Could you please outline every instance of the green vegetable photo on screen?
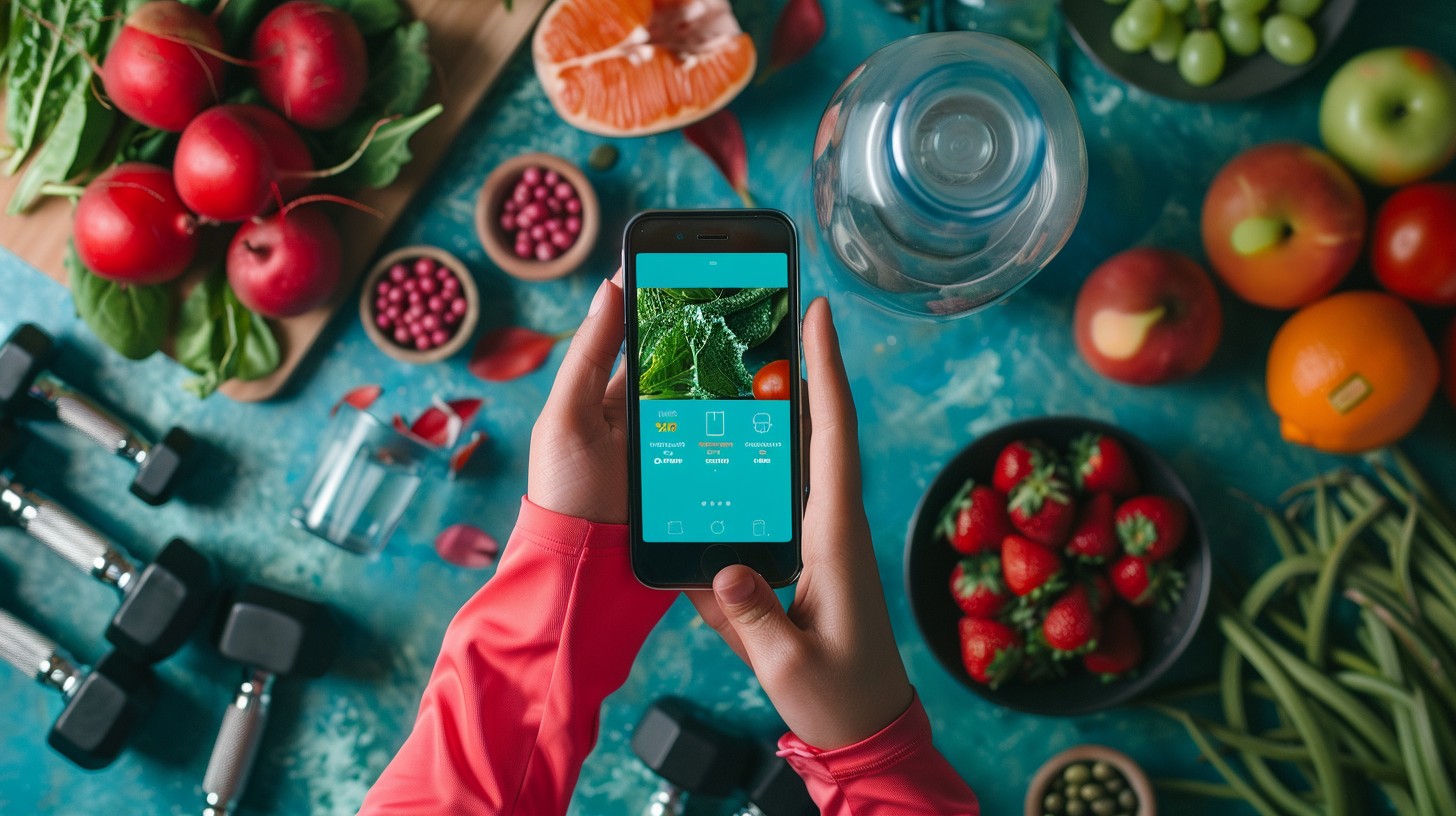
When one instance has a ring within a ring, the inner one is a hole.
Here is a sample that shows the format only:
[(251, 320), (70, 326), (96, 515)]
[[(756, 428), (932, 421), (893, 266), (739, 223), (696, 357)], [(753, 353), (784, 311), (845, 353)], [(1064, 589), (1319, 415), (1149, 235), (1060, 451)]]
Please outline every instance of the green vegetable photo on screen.
[(788, 290), (781, 288), (644, 288), (637, 292), (639, 387), (641, 399), (788, 399), (789, 393), (788, 337), (782, 332), (792, 331), (792, 321), (781, 331), (788, 309)]

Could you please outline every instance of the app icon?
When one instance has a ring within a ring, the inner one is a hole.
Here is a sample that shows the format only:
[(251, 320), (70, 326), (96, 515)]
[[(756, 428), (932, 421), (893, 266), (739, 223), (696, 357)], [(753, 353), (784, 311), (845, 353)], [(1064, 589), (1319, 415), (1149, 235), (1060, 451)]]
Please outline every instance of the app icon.
[(724, 533), (725, 529), (725, 524), (722, 520), (712, 521), (710, 528), (713, 534), (720, 535)]
[(772, 428), (771, 415), (766, 412), (759, 412), (754, 415), (752, 419), (754, 430), (758, 433), (768, 433)]
[(667, 532), (670, 535), (682, 535), (684, 531), (683, 522), (679, 520), (668, 521)]
[(706, 414), (706, 436), (725, 436), (725, 411), (708, 411)]
[(766, 521), (764, 520), (754, 520), (752, 523), (752, 532), (753, 536), (758, 537), (767, 536)]

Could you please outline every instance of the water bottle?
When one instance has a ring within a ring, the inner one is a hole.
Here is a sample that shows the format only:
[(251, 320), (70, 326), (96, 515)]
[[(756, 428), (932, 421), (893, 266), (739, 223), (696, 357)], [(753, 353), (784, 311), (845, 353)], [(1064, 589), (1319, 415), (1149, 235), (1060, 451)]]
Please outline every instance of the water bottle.
[(940, 318), (962, 316), (999, 301), (1032, 278), (1063, 246), (1080, 215), (1087, 184), (1086, 149), (1071, 99), (1055, 74), (1029, 50), (1003, 38), (972, 31), (909, 36), (878, 51), (852, 72), (831, 99), (818, 129), (811, 172), (818, 234), (833, 264), (873, 301), (898, 312)]

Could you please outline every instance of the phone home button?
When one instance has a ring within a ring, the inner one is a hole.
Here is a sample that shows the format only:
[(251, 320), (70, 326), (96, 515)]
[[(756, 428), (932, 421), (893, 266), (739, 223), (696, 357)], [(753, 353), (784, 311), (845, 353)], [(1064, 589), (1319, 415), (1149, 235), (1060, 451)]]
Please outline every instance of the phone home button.
[(716, 544), (707, 548), (702, 555), (700, 564), (704, 578), (710, 582), (718, 572), (727, 566), (742, 563), (740, 556), (733, 547), (722, 544)]

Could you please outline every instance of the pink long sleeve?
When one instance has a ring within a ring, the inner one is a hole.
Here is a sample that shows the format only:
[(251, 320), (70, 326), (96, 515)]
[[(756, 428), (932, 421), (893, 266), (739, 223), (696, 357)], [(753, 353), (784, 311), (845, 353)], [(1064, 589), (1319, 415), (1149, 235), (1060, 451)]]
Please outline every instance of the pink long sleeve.
[(597, 524), (547, 511), (523, 499), (519, 519), (495, 576), (463, 607), (449, 626), (411, 734), (364, 800), (361, 816), (475, 814), (546, 816), (565, 812), (581, 766), (596, 740), (601, 701), (624, 682), (642, 643), (678, 594), (643, 588), (630, 573), (626, 526)]
[(975, 795), (932, 744), (930, 722), (917, 695), (910, 706), (898, 719), (873, 736), (853, 745), (829, 751), (817, 750), (790, 733), (779, 740), (779, 752), (807, 783), (810, 794), (825, 816), (978, 816), (979, 808)]

